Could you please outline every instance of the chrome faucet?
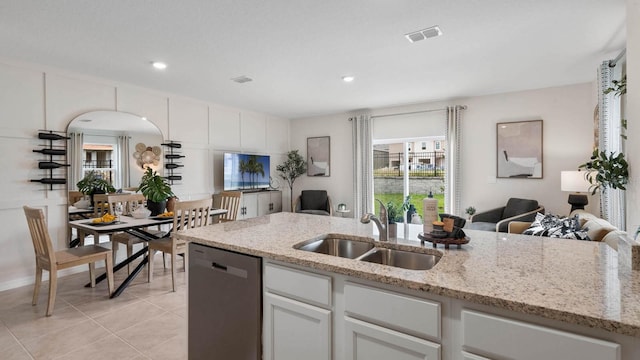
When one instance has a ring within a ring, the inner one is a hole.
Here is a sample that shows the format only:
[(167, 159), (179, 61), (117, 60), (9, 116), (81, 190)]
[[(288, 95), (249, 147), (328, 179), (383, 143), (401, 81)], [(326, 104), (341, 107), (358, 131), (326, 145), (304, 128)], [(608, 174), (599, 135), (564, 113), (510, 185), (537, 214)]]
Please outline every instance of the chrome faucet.
[(367, 213), (362, 216), (360, 220), (362, 223), (366, 224), (372, 221), (376, 224), (379, 232), (379, 241), (388, 241), (388, 221), (387, 210), (384, 205), (379, 199), (374, 199), (380, 203), (379, 214), (380, 212), (379, 219), (375, 214)]

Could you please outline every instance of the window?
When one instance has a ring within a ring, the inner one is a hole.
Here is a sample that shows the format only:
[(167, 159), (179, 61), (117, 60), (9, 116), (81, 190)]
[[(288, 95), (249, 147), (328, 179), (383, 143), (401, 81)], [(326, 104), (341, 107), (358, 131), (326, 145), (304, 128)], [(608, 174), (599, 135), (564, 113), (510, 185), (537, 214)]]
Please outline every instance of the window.
[(426, 142), (422, 142), (421, 144), (421, 148), (422, 150), (426, 150), (427, 148), (427, 144)]
[(435, 140), (434, 145), (435, 150), (441, 150), (441, 143), (440, 141), (436, 141)]

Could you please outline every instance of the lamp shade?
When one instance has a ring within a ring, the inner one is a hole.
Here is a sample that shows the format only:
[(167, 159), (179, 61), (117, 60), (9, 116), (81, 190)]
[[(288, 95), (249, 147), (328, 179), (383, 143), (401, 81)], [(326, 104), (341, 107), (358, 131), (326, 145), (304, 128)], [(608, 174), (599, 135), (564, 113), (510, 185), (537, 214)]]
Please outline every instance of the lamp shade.
[(572, 192), (588, 192), (591, 185), (585, 177), (588, 172), (582, 171), (561, 171), (561, 191)]

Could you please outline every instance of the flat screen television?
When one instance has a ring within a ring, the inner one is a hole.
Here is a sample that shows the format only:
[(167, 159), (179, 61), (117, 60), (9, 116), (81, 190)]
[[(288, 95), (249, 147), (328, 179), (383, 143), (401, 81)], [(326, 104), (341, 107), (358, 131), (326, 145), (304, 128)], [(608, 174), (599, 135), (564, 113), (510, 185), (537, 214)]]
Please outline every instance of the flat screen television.
[(223, 171), (224, 173), (224, 190), (256, 190), (265, 189), (270, 187), (270, 157), (267, 155), (256, 155), (236, 153), (224, 153)]

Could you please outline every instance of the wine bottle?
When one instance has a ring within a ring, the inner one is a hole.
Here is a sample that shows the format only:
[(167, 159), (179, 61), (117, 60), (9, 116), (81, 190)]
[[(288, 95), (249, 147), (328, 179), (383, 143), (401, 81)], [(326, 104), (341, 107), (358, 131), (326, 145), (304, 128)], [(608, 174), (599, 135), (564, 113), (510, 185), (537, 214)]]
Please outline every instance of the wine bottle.
[(40, 179), (32, 179), (29, 181), (34, 182), (38, 182), (46, 184), (66, 184), (67, 180), (64, 178), (42, 178)]
[(184, 155), (174, 154), (165, 154), (165, 158), (170, 159), (175, 159), (182, 158), (186, 157)]
[(168, 163), (164, 165), (166, 167), (164, 168), (170, 169), (174, 169), (185, 166), (183, 165), (172, 163)]
[(39, 140), (40, 139), (53, 140), (66, 140), (71, 138), (67, 137), (58, 134), (50, 133), (44, 133), (40, 132), (38, 135)]
[(48, 162), (42, 161), (37, 165), (39, 165), (39, 169), (54, 169), (62, 167), (67, 167), (71, 165), (69, 164), (63, 164), (55, 162)]
[(173, 175), (165, 177), (166, 179), (174, 181), (181, 180), (182, 180), (182, 176), (176, 175)]
[(36, 150), (31, 150), (34, 152), (40, 153), (48, 155), (64, 155), (66, 154), (66, 150), (64, 149), (50, 149), (44, 148), (46, 149)]
[(173, 148), (180, 148), (183, 146), (179, 143), (162, 143), (161, 145), (167, 146)]

